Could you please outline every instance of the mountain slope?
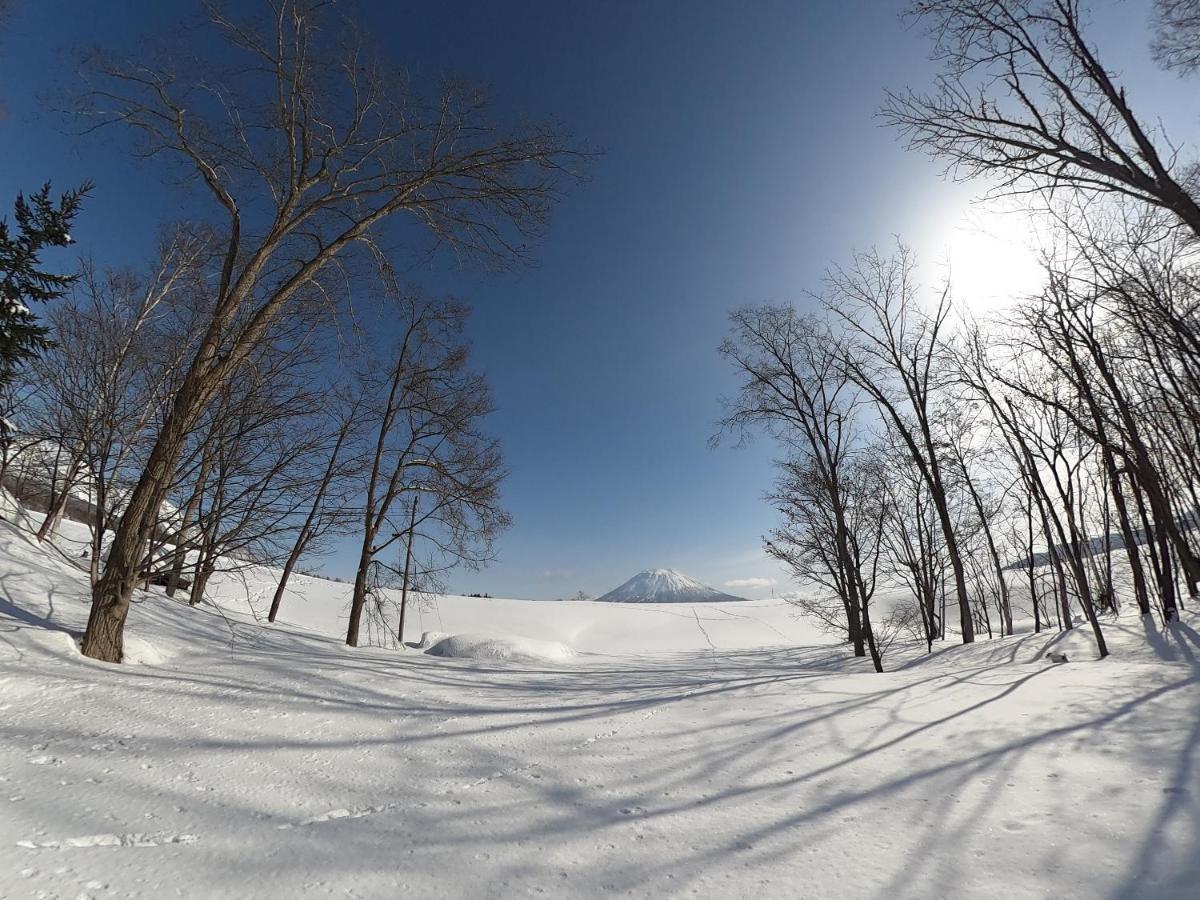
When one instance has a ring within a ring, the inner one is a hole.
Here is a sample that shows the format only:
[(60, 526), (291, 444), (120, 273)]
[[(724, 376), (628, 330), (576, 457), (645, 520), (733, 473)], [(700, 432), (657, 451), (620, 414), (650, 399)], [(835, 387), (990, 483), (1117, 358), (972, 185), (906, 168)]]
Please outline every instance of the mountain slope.
[(657, 603), (680, 603), (741, 601), (746, 599), (724, 593), (701, 583), (673, 569), (648, 569), (637, 574), (620, 586), (597, 599), (602, 602)]

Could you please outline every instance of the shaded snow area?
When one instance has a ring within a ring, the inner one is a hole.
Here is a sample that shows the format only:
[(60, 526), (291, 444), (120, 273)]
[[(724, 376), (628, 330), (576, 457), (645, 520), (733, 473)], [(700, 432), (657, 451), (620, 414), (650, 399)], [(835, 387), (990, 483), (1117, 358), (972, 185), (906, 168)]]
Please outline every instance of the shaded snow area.
[[(1097, 663), (1082, 631), (1065, 640), (1033, 635), (893, 659), (899, 669), (877, 676), (790, 617), (787, 607), (762, 601), (691, 608), (443, 599), (414, 620), (413, 634), (439, 629), (462, 659), (434, 656), (415, 648), (347, 650), (337, 638), (347, 587), (309, 579), (285, 600), (284, 614), (323, 626), (258, 625), (251, 612), (269, 592), (271, 572), (259, 569), (221, 580), (217, 607), (188, 608), (157, 593), (138, 595), (127, 632), (139, 665), (108, 666), (81, 658), (73, 642), (87, 617), (86, 576), (71, 562), (0, 522), (0, 897), (572, 897), (1129, 898), (1194, 897), (1200, 878), (1200, 696), (1194, 616), (1164, 633), (1134, 617), (1108, 623), (1114, 658)], [(507, 648), (502, 660), (465, 652), (471, 643)], [(565, 661), (531, 642), (554, 642), (577, 653)], [(1068, 647), (1069, 664), (1053, 665), (1044, 658), (1050, 647)]]

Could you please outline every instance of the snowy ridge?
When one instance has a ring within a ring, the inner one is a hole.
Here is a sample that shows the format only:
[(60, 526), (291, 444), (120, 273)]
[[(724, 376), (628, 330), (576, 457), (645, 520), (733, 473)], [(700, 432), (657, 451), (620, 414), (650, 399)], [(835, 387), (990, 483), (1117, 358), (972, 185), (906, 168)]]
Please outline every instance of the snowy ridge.
[(706, 602), (741, 601), (746, 599), (721, 592), (673, 569), (656, 568), (642, 571), (617, 588), (597, 599), (603, 602), (685, 603)]

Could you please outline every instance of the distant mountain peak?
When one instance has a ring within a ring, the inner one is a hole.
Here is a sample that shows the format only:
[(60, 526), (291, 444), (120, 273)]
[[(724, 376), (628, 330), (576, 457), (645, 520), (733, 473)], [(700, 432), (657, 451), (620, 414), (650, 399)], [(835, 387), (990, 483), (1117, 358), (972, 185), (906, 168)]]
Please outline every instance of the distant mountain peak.
[(716, 590), (676, 570), (668, 568), (651, 568), (638, 573), (620, 586), (598, 598), (601, 602), (654, 603), (682, 603), (738, 601), (747, 599)]

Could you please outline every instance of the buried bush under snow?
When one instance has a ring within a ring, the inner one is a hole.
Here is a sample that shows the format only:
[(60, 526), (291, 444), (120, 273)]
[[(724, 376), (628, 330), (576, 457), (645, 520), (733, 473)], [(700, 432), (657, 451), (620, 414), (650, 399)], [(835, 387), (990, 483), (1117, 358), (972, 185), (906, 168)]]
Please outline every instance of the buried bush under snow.
[(438, 635), (434, 640), (428, 634), (421, 642), (428, 654), (443, 657), (478, 659), (501, 659), (527, 661), (562, 662), (575, 657), (575, 651), (570, 647), (557, 641), (544, 641), (521, 637), (478, 634), (459, 634), (447, 636)]

